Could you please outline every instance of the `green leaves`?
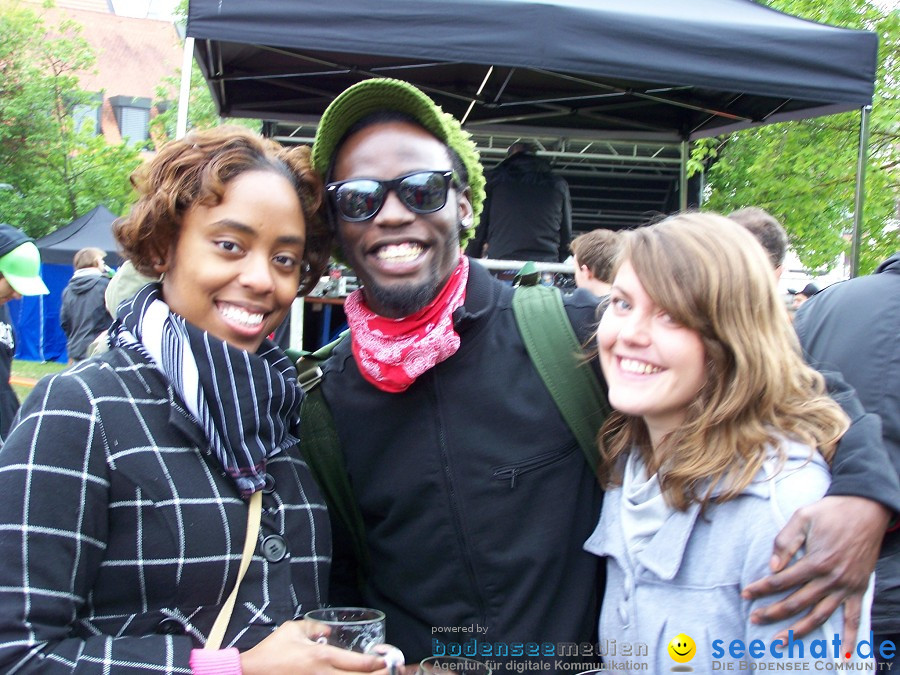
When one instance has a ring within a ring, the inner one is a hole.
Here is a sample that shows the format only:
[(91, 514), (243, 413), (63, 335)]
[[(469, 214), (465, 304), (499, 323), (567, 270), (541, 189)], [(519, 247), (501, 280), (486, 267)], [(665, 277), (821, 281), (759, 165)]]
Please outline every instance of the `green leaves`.
[[(197, 64), (193, 61), (188, 110), (188, 129), (203, 129), (213, 127), (223, 123), (243, 125), (259, 133), (262, 124), (259, 120), (230, 118), (223, 120), (219, 116), (208, 87)], [(180, 76), (166, 78), (157, 89), (155, 105), (159, 108), (161, 103), (174, 102), (163, 106), (166, 109), (153, 119), (150, 125), (153, 136), (158, 142), (162, 143), (175, 138), (178, 111), (177, 102), (180, 85)]]
[[(812, 270), (828, 270), (841, 253), (849, 253), (854, 211), (854, 193), (857, 165), (860, 116), (858, 112), (774, 125), (736, 133), (726, 138), (700, 140), (693, 148), (689, 168), (697, 172), (699, 164), (708, 168), (705, 208), (727, 213), (743, 206), (758, 206), (768, 210), (785, 225), (791, 244), (804, 264)], [(870, 121), (869, 158), (866, 169), (864, 215), (860, 253), (860, 274), (869, 273), (878, 263), (900, 248), (897, 225), (900, 195), (900, 96), (897, 69), (900, 52), (900, 13), (881, 10), (877, 4), (863, 0), (773, 0), (767, 4), (779, 10), (813, 20), (851, 28), (876, 30), (880, 37), (878, 76)]]
[(72, 112), (78, 104), (96, 105), (91, 94), (80, 89), (77, 74), (93, 68), (94, 56), (73, 22), (64, 22), (50, 31), (35, 12), (18, 3), (3, 3), (0, 9), (0, 77), (0, 184), (11, 186), (0, 190), (0, 213), (2, 220), (19, 227), (32, 236), (39, 237), (51, 232), (101, 203), (117, 213), (124, 213), (132, 199), (129, 175), (140, 162), (139, 150), (122, 145), (108, 145), (104, 138), (75, 128)]

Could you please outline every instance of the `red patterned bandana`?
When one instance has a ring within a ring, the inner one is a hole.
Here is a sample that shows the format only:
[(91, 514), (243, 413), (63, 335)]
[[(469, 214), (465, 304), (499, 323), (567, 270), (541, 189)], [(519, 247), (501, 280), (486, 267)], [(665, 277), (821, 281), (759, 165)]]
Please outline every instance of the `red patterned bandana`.
[(345, 309), (352, 336), (352, 351), (360, 371), (365, 379), (381, 390), (392, 393), (403, 392), (423, 373), (453, 355), (459, 348), (460, 338), (453, 328), (452, 313), (464, 303), (469, 267), (468, 258), (461, 256), (460, 261), (439, 295), (426, 307), (412, 315), (398, 319), (389, 319), (376, 314), (365, 304), (361, 290), (354, 291), (345, 300)]

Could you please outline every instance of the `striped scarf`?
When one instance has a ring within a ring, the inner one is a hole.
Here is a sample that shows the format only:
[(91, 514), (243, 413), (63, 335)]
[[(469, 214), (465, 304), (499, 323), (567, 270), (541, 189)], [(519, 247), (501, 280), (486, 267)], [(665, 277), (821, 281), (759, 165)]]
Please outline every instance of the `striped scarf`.
[(297, 383), (295, 369), (285, 354), (271, 341), (265, 339), (256, 354), (236, 348), (188, 323), (180, 316), (171, 312), (162, 299), (160, 283), (146, 286), (119, 308), (119, 317), (111, 330), (113, 344), (118, 347), (136, 349), (155, 364), (164, 374), (204, 432), (212, 452), (228, 476), (232, 477), (242, 496), (247, 497), (264, 486), (267, 459), (299, 441), (296, 435), (302, 393)]

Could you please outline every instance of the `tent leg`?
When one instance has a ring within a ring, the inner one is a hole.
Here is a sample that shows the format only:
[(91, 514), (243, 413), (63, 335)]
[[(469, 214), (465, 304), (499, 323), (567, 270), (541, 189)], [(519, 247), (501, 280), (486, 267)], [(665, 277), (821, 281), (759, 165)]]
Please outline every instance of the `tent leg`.
[(856, 277), (859, 273), (860, 244), (863, 219), (865, 184), (865, 171), (867, 162), (869, 133), (869, 115), (871, 111), (871, 106), (863, 106), (861, 111), (859, 145), (854, 204), (854, 214), (851, 244), (851, 261), (850, 278)]
[(304, 314), (305, 302), (303, 297), (298, 297), (292, 302), (290, 313), (289, 342), (289, 348), (299, 350), (303, 350), (303, 335), (305, 327), (304, 322)]
[(679, 176), (679, 209), (682, 213), (687, 210), (688, 203), (687, 168), (689, 149), (689, 141), (683, 140), (681, 143), (681, 158)]
[(190, 86), (193, 61), (194, 37), (186, 37), (184, 45), (180, 88), (176, 129), (176, 139), (181, 139), (186, 133), (187, 129), (189, 98), (190, 100)]

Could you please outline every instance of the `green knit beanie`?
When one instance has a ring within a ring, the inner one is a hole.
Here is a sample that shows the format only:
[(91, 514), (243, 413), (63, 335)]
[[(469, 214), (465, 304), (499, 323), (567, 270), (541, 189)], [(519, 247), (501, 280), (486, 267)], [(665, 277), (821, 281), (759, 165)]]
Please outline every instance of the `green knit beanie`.
[(471, 238), (478, 223), (485, 197), (485, 182), (484, 173), (476, 146), (468, 134), (454, 117), (442, 111), (440, 107), (418, 88), (404, 81), (387, 78), (372, 78), (353, 85), (340, 94), (325, 110), (318, 125), (312, 152), (312, 162), (314, 167), (322, 176), (326, 176), (339, 144), (347, 132), (355, 123), (373, 113), (383, 111), (403, 113), (410, 116), (436, 137), (457, 153), (468, 173), (468, 185), (473, 214), (472, 225), (460, 234), (462, 247)]

